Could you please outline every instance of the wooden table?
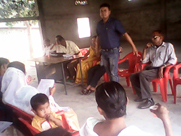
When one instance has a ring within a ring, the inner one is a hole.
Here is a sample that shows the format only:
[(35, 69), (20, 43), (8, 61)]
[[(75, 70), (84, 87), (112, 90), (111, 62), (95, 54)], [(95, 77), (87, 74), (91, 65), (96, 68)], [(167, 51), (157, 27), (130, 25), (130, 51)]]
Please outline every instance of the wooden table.
[(37, 63), (35, 62), (50, 64), (60, 64), (62, 69), (62, 71), (61, 69), (63, 77), (63, 81), (65, 92), (66, 96), (67, 94), (67, 86), (65, 77), (64, 66), (63, 67), (64, 63), (65, 62), (73, 60), (78, 60), (80, 65), (81, 77), (81, 82), (80, 84), (76, 84), (76, 86), (82, 84), (80, 85), (84, 86), (83, 81), (83, 76), (81, 64), (81, 59), (82, 57), (75, 55), (71, 58), (57, 57), (48, 56), (50, 57), (45, 56), (37, 58), (30, 59), (32, 60), (30, 61), (34, 61), (36, 66), (36, 70), (37, 68)]

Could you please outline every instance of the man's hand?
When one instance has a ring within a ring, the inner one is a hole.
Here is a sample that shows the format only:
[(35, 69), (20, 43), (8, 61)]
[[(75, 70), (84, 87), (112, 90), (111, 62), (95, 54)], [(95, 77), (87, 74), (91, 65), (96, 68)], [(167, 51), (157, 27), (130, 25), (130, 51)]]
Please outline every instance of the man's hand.
[(153, 44), (151, 43), (147, 43), (146, 46), (146, 48), (149, 48), (153, 46)]
[(137, 48), (133, 48), (133, 55), (136, 55), (138, 57), (139, 56)]
[(159, 68), (158, 73), (158, 78), (163, 78), (163, 72), (164, 66), (163, 66)]
[(151, 109), (149, 110), (154, 113), (156, 116), (162, 120), (163, 120), (168, 117), (169, 112), (166, 107), (163, 106), (158, 103), (156, 105), (159, 107), (155, 110)]

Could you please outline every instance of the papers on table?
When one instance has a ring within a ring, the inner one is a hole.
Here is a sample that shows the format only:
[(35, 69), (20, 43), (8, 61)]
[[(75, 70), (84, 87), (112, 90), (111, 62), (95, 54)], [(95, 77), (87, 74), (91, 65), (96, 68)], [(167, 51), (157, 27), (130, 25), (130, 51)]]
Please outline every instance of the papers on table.
[(12, 122), (2, 121), (0, 121), (0, 133), (1, 133), (6, 129), (12, 124)]
[(47, 95), (48, 96), (50, 96), (49, 88), (51, 87), (52, 88), (54, 86), (55, 82), (53, 79), (41, 79), (39, 84), (37, 88), (37, 90), (41, 93), (43, 93)]

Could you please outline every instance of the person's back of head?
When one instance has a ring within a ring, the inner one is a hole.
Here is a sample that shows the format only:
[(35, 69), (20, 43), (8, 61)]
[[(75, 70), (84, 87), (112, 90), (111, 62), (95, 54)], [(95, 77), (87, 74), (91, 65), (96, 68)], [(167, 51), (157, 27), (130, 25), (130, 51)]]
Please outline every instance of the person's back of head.
[(110, 82), (106, 82), (98, 86), (96, 89), (95, 95), (97, 104), (99, 108), (101, 108), (105, 113), (107, 118), (110, 119), (118, 118), (123, 116), (126, 115), (126, 108), (127, 100), (126, 93), (124, 89), (119, 83), (112, 81)]
[(7, 66), (9, 62), (9, 60), (5, 58), (1, 57), (0, 58), (0, 76), (3, 76), (7, 68)]
[(14, 61), (14, 62), (9, 63), (8, 68), (11, 67), (16, 68), (20, 70), (25, 74), (26, 73), (25, 66), (24, 64), (18, 61)]

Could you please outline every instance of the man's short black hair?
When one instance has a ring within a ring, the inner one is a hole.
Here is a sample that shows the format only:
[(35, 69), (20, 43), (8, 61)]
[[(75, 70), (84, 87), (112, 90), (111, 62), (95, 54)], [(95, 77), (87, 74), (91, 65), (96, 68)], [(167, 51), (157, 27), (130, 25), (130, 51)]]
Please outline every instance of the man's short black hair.
[(111, 9), (111, 8), (109, 4), (105, 3), (104, 3), (100, 5), (100, 8), (105, 7), (107, 7), (110, 11)]
[(61, 41), (65, 39), (61, 36), (61, 35), (57, 35), (56, 37), (58, 41)]
[(32, 109), (36, 111), (39, 106), (45, 104), (47, 101), (49, 104), (49, 99), (48, 98), (45, 94), (41, 93), (39, 93), (35, 95), (31, 98), (30, 102)]
[(161, 35), (164, 36), (163, 32), (160, 30), (155, 30), (151, 33), (157, 32)]

